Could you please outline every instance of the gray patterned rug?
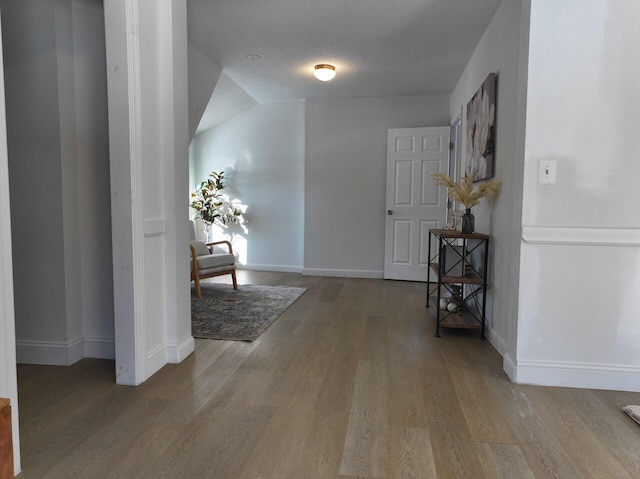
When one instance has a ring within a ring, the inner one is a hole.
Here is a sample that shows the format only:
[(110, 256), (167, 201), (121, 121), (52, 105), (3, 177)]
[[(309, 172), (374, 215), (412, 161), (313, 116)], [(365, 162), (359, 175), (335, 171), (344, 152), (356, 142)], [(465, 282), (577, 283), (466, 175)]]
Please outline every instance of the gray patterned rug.
[(195, 296), (195, 290), (192, 285), (192, 336), (198, 338), (247, 341), (253, 341), (276, 319), (305, 292), (306, 288), (274, 286), (239, 285), (239, 289), (235, 291), (231, 285), (216, 283), (201, 283), (202, 298), (198, 300)]

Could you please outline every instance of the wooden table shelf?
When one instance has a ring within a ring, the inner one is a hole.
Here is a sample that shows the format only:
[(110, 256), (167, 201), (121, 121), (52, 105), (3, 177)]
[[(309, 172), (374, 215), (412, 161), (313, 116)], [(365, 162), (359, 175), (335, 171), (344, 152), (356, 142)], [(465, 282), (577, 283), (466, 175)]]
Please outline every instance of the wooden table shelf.
[(437, 311), (439, 302), (435, 296), (431, 296), (430, 301), (430, 308), (435, 316), (439, 318), (440, 328), (450, 328), (467, 329), (480, 330), (482, 327), (481, 321), (477, 319), (474, 315), (470, 313), (468, 309), (461, 305), (455, 312), (450, 312), (446, 310)]

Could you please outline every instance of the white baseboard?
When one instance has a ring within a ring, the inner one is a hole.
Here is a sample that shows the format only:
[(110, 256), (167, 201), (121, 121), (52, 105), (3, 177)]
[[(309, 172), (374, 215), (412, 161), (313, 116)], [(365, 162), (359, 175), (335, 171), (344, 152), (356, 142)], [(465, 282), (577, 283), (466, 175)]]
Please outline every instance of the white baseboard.
[(515, 363), (509, 354), (503, 354), (503, 369), (509, 378), (512, 382), (516, 382), (516, 365)]
[(485, 334), (487, 339), (501, 356), (505, 355), (507, 351), (507, 345), (502, 336), (496, 333), (494, 329), (486, 328)]
[(590, 389), (597, 389), (640, 392), (640, 368), (601, 364), (524, 361), (514, 361), (505, 354), (503, 361), (503, 367), (508, 376), (516, 383), (550, 386)]
[(268, 271), (279, 272), (300, 273), (304, 275), (313, 276), (338, 277), (360, 278), (373, 279), (383, 279), (384, 275), (384, 271), (372, 270), (329, 269), (315, 268), (303, 268), (298, 266), (288, 265), (249, 264), (237, 264), (236, 269), (241, 270)]
[(185, 359), (192, 353), (195, 351), (195, 342), (193, 337), (190, 337), (179, 345), (177, 342), (170, 341), (167, 346), (168, 360), (169, 363), (176, 364), (181, 362)]
[(303, 268), (299, 266), (287, 265), (279, 265), (257, 264), (236, 264), (236, 268), (239, 270), (269, 271), (278, 272), (301, 273)]
[[(39, 341), (16, 341), (16, 351), (17, 363), (47, 365), (68, 366), (84, 358), (91, 358), (115, 360), (115, 342), (113, 338), (86, 337), (67, 342)], [(147, 371), (153, 371), (150, 376), (167, 363), (180, 363), (195, 350), (194, 338), (190, 337), (181, 344), (175, 343), (161, 346), (150, 352), (147, 358)]]
[(84, 337), (84, 357), (87, 358), (104, 359), (115, 360), (115, 340), (111, 338)]
[(323, 269), (319, 268), (305, 268), (301, 271), (303, 275), (315, 276), (334, 277), (360, 278), (369, 279), (383, 279), (384, 271), (370, 270)]
[(16, 340), (16, 355), (17, 363), (65, 366), (73, 364), (84, 357), (84, 346), (82, 338), (78, 338), (74, 340), (66, 342), (44, 341), (30, 341)]
[(161, 344), (147, 354), (147, 359), (145, 371), (145, 378), (140, 382), (144, 382), (168, 363), (168, 349), (166, 344)]

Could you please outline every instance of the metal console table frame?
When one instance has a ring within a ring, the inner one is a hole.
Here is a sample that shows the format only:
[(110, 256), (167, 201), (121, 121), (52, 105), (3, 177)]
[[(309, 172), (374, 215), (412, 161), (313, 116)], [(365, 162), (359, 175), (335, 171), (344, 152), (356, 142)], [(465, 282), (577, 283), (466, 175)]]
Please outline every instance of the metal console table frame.
[[(487, 274), (489, 245), (490, 236), (478, 233), (464, 234), (454, 230), (429, 229), (428, 251), (431, 256), (432, 240), (437, 241), (437, 252), (429, 260), (426, 306), (431, 308), (436, 318), (436, 337), (440, 337), (440, 328), (480, 329), (480, 339), (485, 339)], [(440, 306), (444, 291), (458, 306), (457, 311), (442, 310)], [(431, 282), (431, 274), (435, 274), (436, 283)]]

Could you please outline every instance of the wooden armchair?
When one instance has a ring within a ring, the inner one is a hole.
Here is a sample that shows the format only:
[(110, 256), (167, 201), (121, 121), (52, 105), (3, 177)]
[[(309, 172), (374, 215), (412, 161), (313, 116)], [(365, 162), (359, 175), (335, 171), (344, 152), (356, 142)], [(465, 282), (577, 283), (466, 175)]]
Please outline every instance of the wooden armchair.
[[(190, 242), (191, 258), (191, 280), (195, 282), (196, 295), (199, 300), (201, 297), (200, 280), (206, 278), (227, 274), (231, 274), (234, 289), (238, 289), (236, 274), (235, 257), (233, 253), (232, 244), (228, 241), (219, 241), (210, 243), (206, 243), (196, 240)], [(219, 245), (226, 245), (228, 250), (226, 253)]]

